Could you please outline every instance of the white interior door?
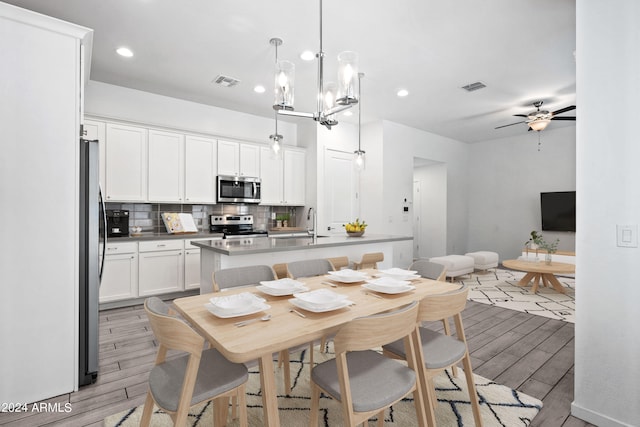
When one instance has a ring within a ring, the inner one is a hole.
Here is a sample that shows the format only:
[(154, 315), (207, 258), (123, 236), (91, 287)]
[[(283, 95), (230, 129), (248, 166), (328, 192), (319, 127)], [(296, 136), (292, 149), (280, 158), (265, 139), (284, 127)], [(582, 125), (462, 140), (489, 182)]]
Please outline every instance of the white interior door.
[[(353, 154), (348, 152), (326, 149), (324, 162), (325, 192), (324, 196), (327, 222), (329, 228), (326, 232), (333, 234), (340, 234), (344, 233), (343, 224), (354, 221), (359, 215), (359, 183), (358, 176), (353, 166)], [(319, 230), (320, 233), (326, 233), (325, 230)]]

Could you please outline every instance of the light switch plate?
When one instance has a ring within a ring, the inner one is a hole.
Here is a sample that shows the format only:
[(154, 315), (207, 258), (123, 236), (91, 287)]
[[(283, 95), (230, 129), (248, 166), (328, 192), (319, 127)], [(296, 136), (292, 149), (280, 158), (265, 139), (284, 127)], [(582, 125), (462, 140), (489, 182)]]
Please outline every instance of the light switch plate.
[(637, 224), (629, 224), (625, 225), (617, 224), (617, 247), (638, 247), (638, 237)]

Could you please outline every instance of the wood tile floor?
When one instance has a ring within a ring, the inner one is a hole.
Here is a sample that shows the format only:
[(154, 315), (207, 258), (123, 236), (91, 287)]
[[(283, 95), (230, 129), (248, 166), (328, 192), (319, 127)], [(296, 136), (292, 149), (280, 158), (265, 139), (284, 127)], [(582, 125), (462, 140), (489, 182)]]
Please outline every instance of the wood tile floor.
[[(464, 312), (465, 328), (475, 373), (538, 398), (544, 402), (544, 407), (532, 422), (531, 426), (560, 427), (582, 427), (591, 425), (570, 415), (570, 405), (573, 399), (574, 375), (574, 324), (473, 302), (469, 302)], [(135, 306), (102, 311), (100, 318), (100, 374), (97, 382), (76, 392), (50, 399), (46, 403), (71, 403), (71, 412), (52, 412), (17, 414), (0, 414), (0, 426), (101, 426), (104, 417), (144, 403), (147, 385), (146, 381), (156, 355), (155, 343), (142, 306)]]

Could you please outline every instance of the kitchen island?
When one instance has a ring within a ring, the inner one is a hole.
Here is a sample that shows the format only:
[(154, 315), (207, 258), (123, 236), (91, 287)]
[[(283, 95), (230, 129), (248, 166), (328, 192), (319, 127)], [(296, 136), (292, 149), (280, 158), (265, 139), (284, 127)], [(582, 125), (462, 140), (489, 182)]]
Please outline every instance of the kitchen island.
[(313, 238), (309, 237), (275, 238), (248, 238), (198, 241), (191, 244), (201, 248), (200, 259), (200, 293), (208, 293), (213, 291), (213, 285), (212, 276), (213, 272), (221, 269), (254, 265), (270, 265), (308, 259), (348, 256), (351, 261), (359, 261), (364, 253), (375, 252), (383, 252), (385, 261), (379, 263), (378, 268), (387, 268), (392, 266), (394, 249), (399, 245), (411, 247), (413, 236), (385, 235), (376, 235), (372, 234), (359, 237), (342, 236), (338, 235)]

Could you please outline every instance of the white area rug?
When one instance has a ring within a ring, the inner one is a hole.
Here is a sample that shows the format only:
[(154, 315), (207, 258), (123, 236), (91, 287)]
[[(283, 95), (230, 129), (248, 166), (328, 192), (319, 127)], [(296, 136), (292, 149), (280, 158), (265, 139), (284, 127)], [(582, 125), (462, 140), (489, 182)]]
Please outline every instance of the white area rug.
[[(476, 375), (475, 380), (485, 427), (507, 427), (528, 426), (542, 407), (542, 402), (534, 398)], [(295, 377), (291, 396), (286, 396), (283, 391), (282, 371), (277, 369), (276, 382), (279, 389), (278, 402), (280, 419), (282, 427), (296, 427), (309, 425), (310, 394), (309, 373), (309, 364), (304, 352), (291, 355), (292, 373)], [(463, 372), (460, 368), (456, 379), (444, 374), (436, 378), (438, 405), (436, 409), (437, 426), (473, 426), (474, 423)], [(249, 426), (263, 426), (259, 373), (254, 369), (250, 373), (247, 389), (247, 398)], [(416, 425), (416, 414), (412, 399), (406, 399), (385, 412), (385, 425), (403, 427)], [(323, 396), (320, 403), (320, 424), (326, 427), (343, 425), (341, 408), (338, 402)], [(138, 426), (143, 407), (140, 406), (106, 418), (104, 423), (106, 427), (127, 426)], [(192, 408), (189, 418), (189, 426), (212, 426), (212, 404), (205, 404)], [(156, 410), (152, 418), (151, 426), (169, 426), (173, 425), (169, 416)], [(315, 352), (314, 361), (319, 362), (331, 358), (333, 354)], [(229, 426), (238, 426), (238, 420), (234, 420)]]
[(575, 323), (575, 278), (556, 276), (566, 290), (566, 294), (559, 293), (552, 288), (540, 286), (536, 294), (531, 293), (531, 286), (521, 287), (516, 284), (524, 276), (524, 272), (497, 269), (496, 272), (490, 271), (485, 274), (474, 274), (471, 279), (465, 279), (461, 281), (470, 287), (469, 299), (478, 302), (564, 321)]

